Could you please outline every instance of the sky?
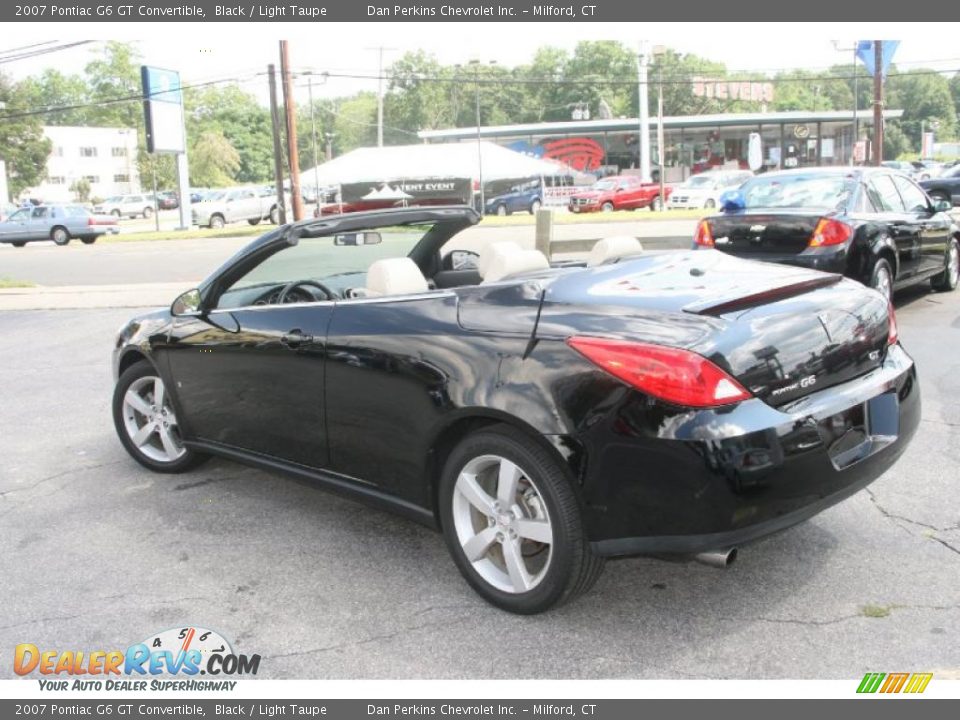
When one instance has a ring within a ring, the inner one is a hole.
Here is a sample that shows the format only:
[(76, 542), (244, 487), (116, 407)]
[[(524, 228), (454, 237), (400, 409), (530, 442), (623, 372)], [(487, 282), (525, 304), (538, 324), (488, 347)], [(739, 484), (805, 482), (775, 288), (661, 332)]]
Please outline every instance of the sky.
[[(384, 52), (385, 65), (407, 51), (422, 49), (435, 55), (442, 63), (466, 63), (473, 59), (508, 66), (529, 62), (538, 47), (549, 45), (573, 50), (578, 41), (612, 39), (637, 47), (641, 39), (725, 63), (729, 69), (762, 72), (796, 68), (819, 69), (851, 60), (853, 41), (870, 37), (901, 40), (895, 61), (901, 68), (929, 67), (946, 71), (960, 71), (960, 47), (956, 45), (960, 23), (657, 23), (367, 23), (319, 23), (235, 24), (197, 23), (19, 24), (16, 39), (0, 41), (0, 49), (42, 41), (105, 38), (136, 42), (146, 64), (179, 70), (184, 84), (235, 76), (264, 103), (268, 97), (266, 77), (254, 75), (265, 70), (268, 63), (279, 63), (277, 40), (289, 39), (292, 67), (373, 75), (378, 74), (379, 46), (390, 48)], [(71, 50), (0, 65), (0, 70), (19, 78), (54, 66), (62, 71), (79, 70), (91, 58), (93, 44)], [(312, 88), (315, 97), (346, 95), (363, 89), (376, 90), (376, 81), (331, 78), (324, 83), (319, 78)], [(305, 101), (306, 87), (297, 87), (298, 100)]]

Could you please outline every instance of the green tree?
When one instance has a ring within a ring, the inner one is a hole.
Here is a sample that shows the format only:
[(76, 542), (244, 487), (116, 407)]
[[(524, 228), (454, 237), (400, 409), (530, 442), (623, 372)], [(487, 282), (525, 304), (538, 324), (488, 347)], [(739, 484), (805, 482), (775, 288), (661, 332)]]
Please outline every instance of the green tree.
[(900, 122), (901, 129), (907, 138), (911, 149), (917, 151), (920, 146), (921, 127), (929, 129), (931, 122), (936, 121), (939, 125), (936, 136), (950, 138), (954, 136), (957, 120), (957, 115), (948, 80), (938, 73), (912, 70), (908, 73), (902, 74), (891, 72), (886, 83), (886, 107), (902, 108), (904, 112)]
[(44, 123), (48, 125), (59, 125), (66, 126), (88, 124), (88, 109), (80, 107), (70, 107), (86, 104), (89, 100), (89, 89), (83, 75), (66, 75), (53, 68), (46, 68), (39, 76), (26, 78), (20, 84), (25, 104), (34, 109), (62, 107), (68, 109), (51, 112), (44, 117)]
[(237, 171), (240, 169), (240, 155), (221, 131), (205, 131), (190, 146), (190, 180), (192, 185), (199, 187), (219, 187), (234, 184)]
[(0, 101), (4, 104), (0, 116), (0, 158), (6, 162), (8, 185), (11, 195), (15, 197), (27, 188), (38, 184), (45, 175), (46, 162), (52, 148), (51, 141), (43, 136), (41, 115), (21, 115), (32, 110), (28, 96), (20, 85), (14, 83), (7, 76), (0, 74)]
[(90, 199), (91, 185), (89, 181), (84, 176), (74, 181), (69, 187), (70, 192), (74, 193), (75, 197), (78, 202), (85, 203)]

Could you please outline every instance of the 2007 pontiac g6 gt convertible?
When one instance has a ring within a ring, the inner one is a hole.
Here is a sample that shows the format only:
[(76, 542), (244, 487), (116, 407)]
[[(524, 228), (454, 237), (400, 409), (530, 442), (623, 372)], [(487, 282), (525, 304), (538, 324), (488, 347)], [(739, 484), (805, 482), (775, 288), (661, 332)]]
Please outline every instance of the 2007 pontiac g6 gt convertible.
[(606, 557), (642, 554), (695, 556), (718, 565), (730, 562), (739, 546), (801, 522), (858, 491), (887, 470), (905, 449), (920, 420), (920, 395), (914, 363), (899, 343), (893, 310), (882, 294), (837, 275), (743, 260), (713, 250), (646, 255), (632, 237), (598, 241), (585, 262), (551, 265), (541, 253), (508, 242), (485, 245), (477, 255), (451, 239), (480, 219), (470, 207), (396, 209), (302, 221), (279, 228), (250, 243), (199, 286), (176, 299), (170, 309), (139, 316), (121, 330), (115, 345), (113, 416), (120, 440), (136, 461), (157, 472), (181, 472), (214, 455), (311, 480), (328, 489), (393, 510), (441, 530), (465, 580), (486, 600), (513, 613), (538, 613), (583, 593), (596, 581)]

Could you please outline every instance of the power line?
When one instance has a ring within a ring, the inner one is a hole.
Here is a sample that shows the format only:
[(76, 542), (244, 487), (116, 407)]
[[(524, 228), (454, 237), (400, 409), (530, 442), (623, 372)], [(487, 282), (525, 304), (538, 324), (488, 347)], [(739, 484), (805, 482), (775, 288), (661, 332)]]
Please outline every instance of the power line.
[(28, 45), (12, 48), (0, 50), (0, 55), (7, 55), (43, 46), (54, 44), (57, 41), (46, 41), (39, 43), (35, 43)]
[(92, 40), (84, 40), (60, 45), (53, 47), (46, 47), (20, 53), (16, 55), (8, 55), (0, 58), (0, 65), (53, 53), (96, 42)]

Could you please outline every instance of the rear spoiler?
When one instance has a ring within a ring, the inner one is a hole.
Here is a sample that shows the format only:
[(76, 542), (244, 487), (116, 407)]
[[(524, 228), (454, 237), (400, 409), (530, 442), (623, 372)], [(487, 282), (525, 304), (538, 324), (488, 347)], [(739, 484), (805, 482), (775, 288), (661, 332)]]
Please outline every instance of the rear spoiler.
[(685, 306), (683, 311), (695, 314), (718, 317), (728, 313), (741, 311), (793, 297), (822, 288), (837, 284), (844, 278), (841, 274), (825, 274), (820, 277), (775, 287), (745, 296), (728, 299), (711, 299)]

